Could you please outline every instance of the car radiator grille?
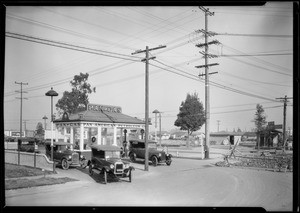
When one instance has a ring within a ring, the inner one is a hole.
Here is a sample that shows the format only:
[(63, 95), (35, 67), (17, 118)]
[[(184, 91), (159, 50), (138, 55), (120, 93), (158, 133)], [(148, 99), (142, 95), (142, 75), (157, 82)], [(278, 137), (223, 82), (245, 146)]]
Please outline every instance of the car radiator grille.
[(72, 156), (72, 163), (77, 164), (79, 164), (79, 154), (77, 153), (73, 153)]
[(123, 163), (115, 163), (115, 174), (122, 174), (123, 172), (123, 167), (124, 167)]

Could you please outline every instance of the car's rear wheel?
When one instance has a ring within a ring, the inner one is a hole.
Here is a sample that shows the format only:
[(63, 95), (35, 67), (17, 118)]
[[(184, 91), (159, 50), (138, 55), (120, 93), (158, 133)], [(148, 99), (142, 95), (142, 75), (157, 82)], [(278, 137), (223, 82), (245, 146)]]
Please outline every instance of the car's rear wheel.
[(132, 173), (130, 169), (129, 174), (129, 182), (132, 182)]
[(91, 163), (89, 166), (89, 175), (92, 176), (94, 172), (93, 171), (93, 165)]
[(136, 160), (135, 155), (132, 153), (130, 153), (129, 158), (130, 156), (130, 161), (133, 162), (137, 161)]
[(62, 168), (65, 170), (69, 169), (69, 161), (68, 163), (67, 159), (62, 159), (61, 164)]
[(155, 166), (159, 165), (158, 164), (158, 160), (156, 156), (152, 156), (151, 161), (152, 161), (152, 165)]

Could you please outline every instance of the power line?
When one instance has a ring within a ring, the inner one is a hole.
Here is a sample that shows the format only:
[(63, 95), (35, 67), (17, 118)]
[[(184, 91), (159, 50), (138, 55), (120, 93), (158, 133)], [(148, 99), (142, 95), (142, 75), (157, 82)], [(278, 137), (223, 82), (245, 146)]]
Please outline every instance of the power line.
[(278, 71), (274, 70), (259, 66), (260, 65), (253, 64), (242, 60), (236, 59), (238, 58), (233, 58), (229, 57), (229, 59), (237, 61), (251, 66), (262, 69), (263, 70), (268, 71), (270, 72), (279, 74), (292, 77), (294, 75), (286, 73), (285, 73)]
[(219, 56), (226, 57), (236, 57), (251, 56), (267, 56), (282, 55), (294, 55), (291, 53), (272, 53), (274, 54), (270, 53), (269, 54), (265, 53), (267, 54), (249, 54), (233, 55), (223, 54)]
[[(94, 75), (102, 74), (109, 71), (116, 69), (120, 67), (123, 67), (133, 63), (135, 62), (126, 62), (128, 63), (123, 63), (123, 64), (112, 67), (111, 66), (111, 65), (115, 65), (115, 63), (104, 67), (98, 68), (88, 72), (91, 76)], [(69, 82), (72, 77), (70, 77), (56, 81), (47, 83), (47, 84), (40, 85), (26, 89), (26, 91), (32, 91), (41, 89), (49, 87), (49, 85), (60, 85)], [(6, 93), (5, 96), (9, 96), (12, 95), (10, 91), (9, 93)], [(109, 85), (109, 83), (106, 83), (106, 85)], [(39, 97), (43, 97), (45, 96), (41, 96)], [(106, 68), (108, 69), (103, 69)], [(100, 70), (102, 71), (97, 71)], [(96, 86), (98, 86), (97, 84)]]
[(275, 83), (268, 82), (262, 81), (253, 80), (248, 78), (245, 78), (231, 74), (232, 73), (228, 73), (224, 71), (222, 71), (222, 75), (223, 74), (236, 78), (237, 78), (241, 80), (249, 81), (262, 84), (267, 84), (276, 86), (291, 87), (293, 86), (291, 85), (286, 85)]
[[(118, 53), (100, 50), (98, 49), (90, 48), (82, 46), (75, 45), (64, 42), (57, 41), (30, 36), (22, 34), (7, 32), (6, 31), (6, 36), (18, 39), (34, 42), (62, 48), (64, 48), (79, 51), (89, 53), (106, 56), (120, 59), (129, 60), (138, 62), (138, 60), (132, 59), (129, 58), (130, 57), (141, 59), (140, 57), (136, 57)], [(112, 54), (113, 55), (108, 55), (108, 54)], [(127, 58), (123, 58), (125, 57), (129, 57)], [(90, 52), (93, 51), (95, 52)]]
[[(81, 33), (76, 32), (71, 30), (60, 27), (59, 27), (41, 22), (21, 17), (19, 17), (8, 13), (7, 12), (6, 17), (15, 19), (27, 22), (40, 26), (45, 27), (52, 30), (58, 31), (69, 34), (77, 36), (82, 38), (96, 41), (101, 43), (115, 45), (117, 44), (114, 42), (108, 41), (110, 40), (100, 39), (99, 37), (95, 37)], [(124, 45), (117, 45), (121, 48), (126, 49), (130, 49), (130, 48)]]
[(287, 38), (291, 38), (294, 36), (292, 35), (283, 35), (267, 34), (246, 34), (230, 33), (215, 33), (215, 35), (219, 35), (232, 36), (241, 36), (256, 37), (274, 37)]
[[(210, 81), (213, 86), (223, 89), (240, 94), (256, 98), (267, 100), (271, 101), (276, 102), (274, 99), (261, 96), (257, 95), (247, 92), (246, 92), (236, 89), (220, 84), (212, 81)], [(200, 82), (202, 81), (196, 76), (186, 72), (182, 71), (180, 71), (188, 75), (181, 74), (183, 73), (178, 73), (174, 71), (158, 66), (150, 63), (150, 65), (154, 66), (158, 68), (162, 69), (175, 74), (178, 75)], [(176, 70), (180, 70), (178, 69), (176, 68)], [(157, 61), (156, 59), (155, 61)]]
[[(68, 79), (64, 79), (59, 81), (59, 82), (56, 83), (57, 86), (57, 84), (66, 83), (64, 82), (69, 81), (69, 77)], [(195, 80), (198, 80), (194, 78), (196, 77), (194, 75), (193, 78), (188, 76), (176, 73), (178, 75), (179, 75)], [(82, 50), (78, 50), (80, 51), (89, 53), (98, 54), (98, 53)], [(51, 40), (42, 39), (33, 37), (33, 39), (38, 39), (47, 41), (52, 42)], [(138, 61), (130, 59), (125, 58), (121, 58), (121, 59), (128, 60), (136, 62), (138, 62)], [(102, 55), (110, 57), (114, 57), (114, 56), (103, 54), (99, 54)], [(84, 48), (84, 47), (72, 45), (69, 46), (71, 46)], [(224, 88), (224, 86), (219, 84), (218, 86), (220, 87), (220, 86)], [(70, 44), (66, 44), (62, 43), (65, 45), (69, 45)], [(70, 48), (76, 50), (78, 49)], [(157, 65), (153, 65), (152, 64), (150, 65), (155, 66)], [(162, 68), (158, 66), (156, 66), (159, 68)], [(22, 36), (24, 35), (19, 34)], [(61, 47), (64, 48), (66, 47)], [(53, 42), (55, 42), (54, 40)], [(120, 58), (119, 56), (118, 58)], [(170, 71), (169, 69), (168, 71)], [(228, 87), (227, 88), (228, 90)], [(252, 95), (253, 97), (253, 94)]]
[[(273, 63), (271, 63), (262, 59), (254, 57), (255, 56), (250, 56), (252, 57), (248, 57), (248, 59), (258, 62), (265, 65), (273, 67), (277, 69), (282, 70), (291, 71), (291, 70), (285, 67), (283, 67), (279, 65), (277, 65)], [(223, 44), (221, 45), (229, 49), (234, 52), (238, 53), (239, 54), (247, 54), (243, 52), (234, 48), (230, 47), (226, 45)], [(271, 69), (270, 71), (272, 71)]]

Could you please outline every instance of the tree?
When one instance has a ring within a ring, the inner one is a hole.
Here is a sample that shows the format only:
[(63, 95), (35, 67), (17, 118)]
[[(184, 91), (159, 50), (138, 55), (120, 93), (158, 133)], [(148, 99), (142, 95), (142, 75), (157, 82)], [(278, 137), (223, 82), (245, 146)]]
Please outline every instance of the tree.
[(38, 122), (36, 128), (36, 135), (40, 137), (42, 137), (44, 135), (45, 131), (43, 127), (43, 124), (40, 122)]
[(240, 128), (238, 126), (237, 132), (242, 132)]
[(179, 109), (179, 114), (177, 114), (177, 118), (174, 124), (175, 126), (180, 127), (180, 130), (187, 130), (188, 132), (187, 147), (189, 147), (189, 136), (195, 131), (199, 130), (201, 127), (205, 122), (205, 118), (203, 105), (199, 100), (198, 95), (197, 93), (191, 94), (188, 93), (185, 101), (183, 103), (183, 100)]
[(260, 134), (263, 130), (264, 132), (266, 121), (266, 116), (262, 105), (258, 104), (256, 106), (256, 111), (254, 119), (256, 129), (257, 137), (257, 146), (259, 150), (260, 142)]
[(86, 74), (80, 73), (80, 75), (75, 75), (72, 81), (70, 81), (72, 88), (71, 92), (67, 91), (66, 90), (63, 94), (63, 98), (59, 99), (56, 105), (58, 111), (60, 115), (65, 112), (70, 113), (68, 114), (74, 113), (85, 110), (89, 102), (88, 98), (88, 94), (92, 94), (90, 93), (95, 92), (95, 86), (93, 89), (91, 86), (87, 81), (88, 81), (89, 74), (87, 72)]

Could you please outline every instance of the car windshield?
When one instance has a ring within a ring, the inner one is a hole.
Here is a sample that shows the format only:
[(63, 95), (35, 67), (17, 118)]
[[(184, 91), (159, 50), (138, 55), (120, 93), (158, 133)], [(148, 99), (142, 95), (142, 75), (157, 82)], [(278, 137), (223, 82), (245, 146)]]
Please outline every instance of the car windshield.
[(156, 143), (148, 143), (148, 148), (157, 148), (157, 147)]
[(120, 151), (106, 151), (105, 154), (105, 158), (120, 158)]
[(60, 145), (59, 147), (58, 145), (58, 150), (65, 151), (65, 150), (69, 150), (72, 148), (70, 146), (64, 145)]

